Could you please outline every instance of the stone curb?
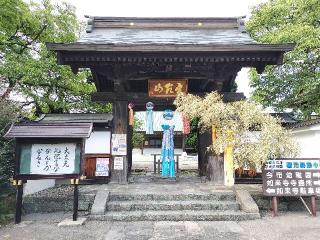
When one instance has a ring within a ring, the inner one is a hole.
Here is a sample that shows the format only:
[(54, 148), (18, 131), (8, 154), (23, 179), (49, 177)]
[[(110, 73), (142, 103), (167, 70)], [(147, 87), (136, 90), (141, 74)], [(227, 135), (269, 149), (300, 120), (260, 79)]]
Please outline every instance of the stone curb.
[(107, 202), (109, 198), (109, 193), (108, 191), (100, 190), (102, 191), (98, 191), (95, 197), (94, 202), (91, 209), (91, 214), (96, 215), (101, 215), (105, 213), (106, 207)]
[(66, 219), (59, 223), (58, 222), (58, 227), (63, 227), (78, 226), (84, 225), (84, 224), (86, 220), (86, 218), (78, 218), (77, 221), (73, 221), (72, 219)]
[(256, 203), (253, 199), (250, 194), (247, 190), (235, 190), (236, 198), (240, 205), (240, 209), (245, 212), (248, 213), (258, 213), (259, 215), (259, 209)]

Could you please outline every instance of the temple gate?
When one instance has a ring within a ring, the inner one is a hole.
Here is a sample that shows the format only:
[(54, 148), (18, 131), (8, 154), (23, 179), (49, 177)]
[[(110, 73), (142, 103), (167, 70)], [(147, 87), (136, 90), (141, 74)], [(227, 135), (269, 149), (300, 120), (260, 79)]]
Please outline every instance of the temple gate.
[[(112, 178), (113, 182), (126, 183), (131, 164), (131, 136), (132, 130), (128, 123), (128, 103), (132, 101), (135, 105), (134, 111), (144, 110), (147, 102), (152, 101), (158, 110), (163, 110), (168, 107), (174, 109), (173, 103), (174, 97), (169, 95), (158, 96), (151, 94), (149, 88), (151, 79), (162, 81), (182, 79), (187, 81), (187, 92), (201, 96), (212, 91), (217, 91), (223, 95), (223, 100), (227, 102), (240, 100), (244, 98), (243, 93), (237, 93), (235, 81), (238, 72), (244, 67), (253, 67), (257, 69), (258, 73), (262, 73), (266, 65), (278, 65), (283, 63), (283, 54), (293, 48), (293, 44), (258, 44), (245, 33), (243, 18), (128, 18), (106, 17), (88, 17), (86, 35), (74, 43), (65, 44), (59, 43), (47, 43), (48, 49), (57, 52), (59, 63), (71, 66), (74, 73), (78, 72), (80, 68), (90, 68), (92, 75), (92, 81), (96, 84), (97, 92), (92, 95), (93, 101), (113, 103), (113, 134), (127, 134), (127, 153), (122, 157), (123, 169), (112, 169)], [(199, 133), (198, 141), (199, 171), (200, 175), (206, 175), (213, 181), (221, 179), (223, 169), (217, 160), (221, 160), (222, 156), (207, 158), (206, 148), (211, 144), (211, 133)]]

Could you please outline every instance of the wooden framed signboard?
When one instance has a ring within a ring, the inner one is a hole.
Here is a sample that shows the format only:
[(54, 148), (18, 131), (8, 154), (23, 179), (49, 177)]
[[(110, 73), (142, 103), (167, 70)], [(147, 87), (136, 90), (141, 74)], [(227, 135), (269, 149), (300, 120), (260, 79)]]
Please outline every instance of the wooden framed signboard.
[(53, 179), (70, 179), (74, 189), (73, 221), (76, 221), (78, 216), (78, 186), (82, 172), (85, 138), (89, 137), (92, 131), (92, 123), (49, 123), (45, 124), (41, 123), (29, 123), (27, 124), (13, 124), (4, 137), (9, 138), (15, 138), (16, 142), (15, 159), (16, 157), (15, 174), (13, 184), (17, 186), (16, 208), (15, 221), (17, 223), (21, 222), (23, 188), (23, 184), (30, 180)]
[(153, 80), (148, 80), (148, 93), (149, 97), (176, 97), (178, 93), (182, 92), (183, 93), (187, 93), (188, 89), (188, 81), (185, 79), (151, 79)]
[[(316, 195), (320, 196), (320, 159), (310, 158), (296, 158), (292, 159), (280, 159), (268, 160), (262, 172), (263, 186), (263, 191), (264, 195), (273, 197), (273, 206), (274, 212), (277, 207), (277, 202), (276, 197), (285, 196), (296, 196), (300, 197), (304, 196), (308, 196), (312, 198), (312, 202), (315, 201), (315, 197)], [(315, 204), (312, 204), (313, 212), (315, 215)]]
[(290, 160), (286, 159), (277, 159), (275, 160), (269, 160), (266, 165), (263, 171), (263, 187), (264, 195), (269, 196), (305, 196), (320, 195), (320, 159), (294, 159)]

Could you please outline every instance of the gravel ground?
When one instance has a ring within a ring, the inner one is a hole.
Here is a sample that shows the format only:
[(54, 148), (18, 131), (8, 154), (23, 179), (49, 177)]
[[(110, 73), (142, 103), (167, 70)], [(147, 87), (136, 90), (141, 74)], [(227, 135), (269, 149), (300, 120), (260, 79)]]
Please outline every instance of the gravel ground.
[(194, 239), (207, 239), (244, 240), (248, 239), (253, 240), (261, 240), (265, 239), (280, 240), (292, 240), (299, 239), (308, 240), (319, 239), (320, 231), (320, 217), (311, 217), (306, 213), (281, 213), (279, 217), (273, 218), (268, 214), (261, 219), (252, 221), (234, 222), (113, 222), (87, 221), (84, 226), (68, 227), (58, 227), (57, 225), (61, 220), (71, 217), (71, 213), (31, 214), (23, 217), (23, 222), (17, 225), (11, 224), (0, 228), (0, 240), (17, 239), (21, 240), (26, 239), (52, 239), (56, 240), (65, 239), (73, 239), (80, 240), (84, 239), (113, 240), (141, 240), (148, 239), (153, 240)]

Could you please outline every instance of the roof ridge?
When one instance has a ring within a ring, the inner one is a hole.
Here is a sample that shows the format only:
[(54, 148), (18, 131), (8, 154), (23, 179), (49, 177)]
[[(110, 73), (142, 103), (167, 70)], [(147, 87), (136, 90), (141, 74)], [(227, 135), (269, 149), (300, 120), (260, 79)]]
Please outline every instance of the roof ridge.
[(206, 20), (204, 19), (211, 20), (229, 20), (242, 19), (246, 17), (247, 16), (239, 16), (213, 17), (170, 17), (127, 17), (107, 16), (93, 16), (85, 15), (86, 18), (89, 18), (97, 20), (127, 20), (131, 19), (142, 20), (154, 20), (156, 21), (160, 19), (161, 20), (188, 20), (201, 19)]
[(159, 28), (164, 29), (180, 28), (187, 29), (202, 29), (200, 28), (209, 29), (237, 29), (241, 31), (241, 32), (245, 32), (244, 24), (244, 20), (245, 16), (235, 17), (110, 17), (90, 16), (86, 16), (88, 19), (86, 32), (90, 33), (96, 28), (121, 28), (130, 29), (134, 28), (145, 29), (155, 29)]

